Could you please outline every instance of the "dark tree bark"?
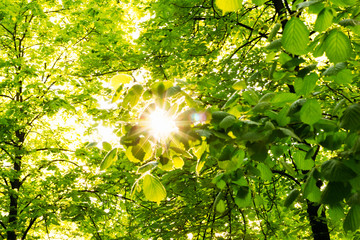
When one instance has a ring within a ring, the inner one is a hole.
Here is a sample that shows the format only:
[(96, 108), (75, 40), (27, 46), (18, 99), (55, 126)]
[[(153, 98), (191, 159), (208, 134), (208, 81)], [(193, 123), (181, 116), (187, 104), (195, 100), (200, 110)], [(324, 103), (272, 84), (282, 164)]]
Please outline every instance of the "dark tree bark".
[(307, 207), (308, 205), (307, 211), (311, 227), (313, 234), (314, 240), (330, 240), (330, 236), (328, 227), (326, 219), (325, 211), (321, 211), (321, 216), (318, 216), (318, 212), (320, 205), (309, 201), (307, 199)]

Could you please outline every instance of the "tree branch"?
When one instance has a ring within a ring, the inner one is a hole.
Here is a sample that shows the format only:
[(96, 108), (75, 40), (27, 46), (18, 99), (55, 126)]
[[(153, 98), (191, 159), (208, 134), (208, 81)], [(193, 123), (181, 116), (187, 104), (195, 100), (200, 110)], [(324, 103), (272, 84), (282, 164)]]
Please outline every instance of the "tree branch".
[(295, 178), (287, 173), (283, 171), (276, 170), (272, 170), (273, 173), (276, 173), (282, 175), (280, 176), (284, 176), (294, 181), (297, 185), (301, 186), (301, 183)]
[(22, 237), (21, 240), (25, 240), (26, 238), (26, 236), (28, 232), (31, 228), (33, 224), (34, 224), (37, 219), (37, 217), (33, 218), (30, 220), (30, 221), (28, 226), (24, 232)]
[(6, 230), (7, 229), (5, 225), (2, 221), (0, 221), (0, 225)]

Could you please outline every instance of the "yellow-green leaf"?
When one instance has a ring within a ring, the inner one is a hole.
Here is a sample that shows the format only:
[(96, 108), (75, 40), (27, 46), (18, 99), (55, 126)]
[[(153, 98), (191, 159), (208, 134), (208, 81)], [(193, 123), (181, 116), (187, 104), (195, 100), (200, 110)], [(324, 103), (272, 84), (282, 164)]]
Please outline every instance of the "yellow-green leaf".
[(247, 85), (245, 80), (239, 80), (235, 82), (232, 86), (233, 89), (237, 90), (241, 90), (246, 89)]
[(200, 171), (201, 171), (205, 163), (205, 161), (198, 161), (196, 167), (196, 169), (195, 170), (197, 175), (200, 175)]
[(102, 146), (104, 150), (108, 151), (112, 150), (112, 148), (111, 144), (105, 141), (103, 143), (102, 141)]
[(122, 95), (122, 93), (123, 85), (120, 85), (115, 92), (111, 101), (113, 103), (117, 101)]
[(237, 11), (242, 5), (242, 0), (216, 0), (216, 5), (224, 12), (222, 13)]
[(221, 213), (225, 212), (226, 208), (224, 200), (221, 199), (221, 201), (220, 199), (216, 206), (216, 211), (220, 213)]
[(110, 83), (110, 84), (113, 89), (117, 89), (121, 84), (126, 84), (131, 82), (132, 78), (130, 75), (122, 74), (118, 74), (111, 78)]
[(178, 169), (183, 167), (184, 163), (183, 159), (177, 156), (172, 159), (173, 161), (173, 163), (174, 167)]
[(160, 181), (152, 175), (150, 174), (146, 174), (143, 178), (143, 191), (145, 196), (147, 200), (152, 201), (159, 203), (160, 203), (160, 201), (164, 200), (166, 196), (166, 191), (164, 187)]
[(100, 170), (104, 170), (108, 168), (113, 162), (117, 160), (117, 148), (112, 149), (109, 153), (108, 151), (107, 155), (104, 158), (100, 166)]

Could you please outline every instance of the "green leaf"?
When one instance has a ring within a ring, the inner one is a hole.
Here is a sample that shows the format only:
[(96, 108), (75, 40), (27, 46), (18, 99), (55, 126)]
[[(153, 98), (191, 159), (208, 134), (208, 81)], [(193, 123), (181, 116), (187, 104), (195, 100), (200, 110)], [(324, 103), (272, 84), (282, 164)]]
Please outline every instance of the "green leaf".
[(291, 191), (286, 198), (284, 202), (284, 206), (287, 208), (297, 199), (300, 193), (301, 192), (297, 189), (295, 189)]
[(229, 113), (222, 111), (214, 111), (216, 112), (212, 112), (212, 116), (211, 123), (214, 124), (219, 124), (225, 117), (230, 115)]
[(281, 165), (282, 165), (287, 172), (291, 174), (289, 175), (296, 176), (296, 173), (293, 168), (290, 164), (282, 160), (280, 160)]
[(340, 127), (352, 131), (356, 131), (360, 130), (360, 106), (359, 102), (348, 107), (344, 112), (340, 120)]
[(268, 102), (259, 102), (259, 103), (255, 105), (252, 109), (253, 112), (258, 113), (262, 113), (269, 109), (270, 107), (271, 109), (271, 104)]
[(174, 86), (170, 87), (169, 89), (167, 89), (166, 93), (166, 97), (170, 97), (175, 95), (181, 92), (181, 87), (179, 86)]
[(143, 161), (146, 154), (144, 150), (141, 146), (137, 145), (133, 146), (130, 146), (126, 149), (125, 154), (131, 162), (137, 163), (138, 162)]
[(344, 198), (348, 197), (351, 191), (351, 187), (350, 184), (342, 182), (329, 182), (328, 184), (322, 193), (321, 198), (321, 203), (326, 204), (333, 205), (337, 204)]
[(282, 39), (280, 38), (278, 39), (277, 39), (271, 42), (266, 47), (267, 50), (273, 50), (277, 51), (281, 48), (282, 44)]
[(202, 144), (193, 148), (193, 152), (197, 159), (200, 160), (203, 154), (208, 148), (208, 144), (204, 141), (202, 141)]
[(322, 113), (320, 104), (314, 99), (308, 99), (302, 107), (300, 111), (300, 117), (301, 121), (307, 124), (312, 125), (318, 121), (322, 118)]
[(296, 94), (292, 93), (279, 93), (275, 95), (275, 96), (271, 101), (271, 103), (275, 106), (281, 107), (288, 103), (290, 103), (294, 102), (298, 98)]
[(173, 164), (176, 169), (181, 169), (184, 165), (184, 160), (180, 157), (177, 156), (172, 159), (173, 160)]
[(220, 199), (216, 206), (216, 211), (220, 213), (221, 213), (225, 212), (226, 208), (224, 200), (221, 199), (221, 201)]
[(313, 202), (319, 202), (321, 198), (321, 194), (320, 190), (317, 186), (316, 184), (317, 180), (316, 176), (318, 173), (317, 169), (313, 169), (310, 173), (304, 185), (303, 192), (303, 196), (309, 200)]
[(341, 71), (340, 71), (337, 75), (332, 78), (334, 78), (336, 83), (339, 84), (351, 84), (353, 80), (353, 76), (351, 70), (349, 69), (345, 69)]
[(234, 92), (234, 93), (224, 105), (222, 108), (223, 109), (225, 109), (231, 107), (237, 103), (237, 101), (240, 97), (241, 96), (237, 93), (239, 92)]
[(297, 9), (308, 7), (312, 5), (316, 4), (323, 1), (324, 0), (309, 0), (311, 1), (307, 1), (297, 4)]
[(339, 181), (347, 181), (351, 179), (356, 177), (357, 175), (352, 169), (348, 167), (343, 163), (337, 160), (333, 159), (326, 161), (322, 164), (321, 168), (321, 172), (325, 179), (336, 182)]
[(112, 149), (109, 153), (108, 151), (107, 155), (104, 158), (101, 164), (100, 165), (100, 170), (104, 170), (108, 168), (113, 162), (117, 160), (117, 148)]
[(344, 216), (344, 211), (341, 205), (340, 204), (337, 204), (330, 206), (328, 210), (328, 213), (331, 220), (335, 222), (341, 220), (345, 215)]
[(315, 164), (313, 160), (309, 158), (306, 158), (306, 152), (302, 151), (297, 151), (293, 154), (293, 158), (296, 165), (299, 170), (311, 170), (314, 165)]
[(257, 166), (257, 167), (259, 170), (261, 174), (261, 178), (266, 181), (271, 181), (272, 179), (273, 174), (271, 170), (268, 165), (267, 165), (263, 163), (259, 163)]
[(341, 31), (336, 29), (332, 29), (326, 38), (324, 43), (325, 45), (325, 51), (326, 55), (330, 61), (335, 63), (339, 62), (343, 62), (349, 59), (352, 53), (352, 49), (351, 44), (349, 38)]
[(282, 132), (283, 133), (286, 135), (291, 137), (299, 141), (301, 141), (301, 140), (292, 130), (285, 128), (279, 128)]
[(360, 21), (352, 19), (344, 19), (340, 21), (339, 20), (339, 25), (346, 27), (350, 26), (354, 26), (352, 27), (360, 25)]
[(260, 6), (264, 4), (266, 1), (267, 0), (252, 0), (252, 1), (256, 6)]
[(150, 162), (149, 162), (145, 164), (138, 168), (137, 172), (138, 174), (142, 174), (155, 168), (158, 164), (158, 162), (156, 161), (152, 161)]
[(282, 108), (276, 117), (276, 120), (280, 127), (281, 126), (286, 126), (290, 121), (290, 117), (287, 116), (289, 108), (287, 107), (283, 107), (285, 108)]
[(273, 41), (272, 40), (276, 35), (280, 29), (281, 28), (281, 24), (280, 23), (276, 23), (270, 32), (268, 36), (268, 37), (267, 41), (269, 42)]
[(98, 143), (96, 142), (92, 142), (88, 143), (85, 147), (86, 148), (92, 148), (96, 146), (97, 146)]
[(143, 178), (143, 191), (145, 196), (147, 200), (157, 202), (159, 205), (160, 201), (161, 201), (165, 199), (166, 195), (166, 191), (164, 187), (160, 181), (152, 175), (150, 174), (146, 174)]
[(342, 70), (346, 68), (346, 63), (342, 62), (340, 62), (335, 65), (330, 67), (323, 72), (323, 76), (331, 76), (336, 75)]
[(256, 105), (258, 103), (259, 99), (258, 95), (257, 95), (256, 91), (255, 91), (252, 89), (248, 89), (242, 93), (243, 98), (250, 104), (252, 105)]
[(315, 27), (314, 30), (320, 32), (324, 31), (329, 27), (331, 26), (333, 19), (333, 11), (329, 8), (324, 8), (318, 15), (315, 23)]
[(315, 73), (310, 73), (312, 74), (308, 75), (304, 78), (302, 90), (301, 91), (304, 95), (305, 96), (309, 95), (313, 91), (316, 86), (316, 83), (318, 79), (318, 75)]
[(343, 226), (343, 227), (346, 232), (350, 231), (354, 231), (353, 232), (360, 228), (360, 205), (355, 205), (351, 207), (344, 221)]
[(113, 149), (112, 148), (111, 144), (105, 141), (103, 143), (102, 141), (102, 146), (105, 151), (109, 151)]
[(244, 186), (240, 186), (238, 190), (237, 194), (235, 198), (235, 202), (238, 207), (241, 208), (247, 207), (251, 205), (251, 194), (249, 188), (250, 187)]
[(222, 180), (217, 181), (216, 184), (217, 187), (222, 190), (225, 189), (226, 185), (226, 182), (225, 181), (221, 179)]
[(296, 55), (301, 55), (306, 53), (307, 46), (309, 42), (309, 31), (306, 26), (299, 18), (295, 17), (292, 17), (287, 23), (284, 30), (282, 40), (282, 44), (286, 51)]
[(180, 148), (179, 148), (172, 146), (169, 148), (176, 153), (179, 153), (182, 157), (189, 158), (193, 158), (193, 156), (188, 152), (187, 151)]
[(230, 127), (236, 122), (236, 118), (234, 116), (230, 115), (228, 116), (227, 116), (220, 122), (219, 127), (225, 129), (225, 130)]

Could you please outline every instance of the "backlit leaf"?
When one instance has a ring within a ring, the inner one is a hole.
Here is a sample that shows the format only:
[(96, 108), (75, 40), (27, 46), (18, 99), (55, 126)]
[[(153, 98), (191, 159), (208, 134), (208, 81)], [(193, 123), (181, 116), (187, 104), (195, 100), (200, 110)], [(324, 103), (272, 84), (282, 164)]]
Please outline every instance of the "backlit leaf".
[(120, 85), (115, 92), (111, 101), (113, 103), (117, 101), (122, 95), (122, 93), (123, 85)]
[(216, 0), (216, 2), (215, 2), (218, 8), (220, 8), (223, 12), (223, 13), (236, 11), (241, 8), (242, 4), (242, 0)]
[(348, 37), (341, 31), (337, 29), (333, 29), (326, 38), (324, 43), (325, 45), (325, 51), (326, 55), (330, 61), (335, 63), (339, 62), (343, 62), (349, 59), (352, 53), (352, 49), (350, 41)]
[(173, 160), (173, 164), (175, 168), (179, 169), (183, 167), (184, 163), (184, 160), (180, 157), (177, 156), (172, 159)]
[(160, 181), (152, 175), (150, 174), (146, 174), (143, 178), (143, 191), (145, 196), (147, 200), (157, 202), (159, 205), (160, 201), (161, 201), (165, 199), (166, 195), (166, 191), (164, 187)]
[(324, 31), (329, 27), (331, 26), (333, 19), (333, 14), (332, 10), (328, 8), (324, 8), (318, 15), (315, 23), (315, 27), (314, 30), (320, 32)]
[(111, 78), (110, 83), (110, 84), (114, 89), (118, 89), (118, 87), (122, 84), (126, 84), (131, 82), (133, 78), (129, 75), (123, 74), (118, 74)]
[(113, 162), (117, 160), (117, 148), (112, 149), (109, 153), (108, 151), (107, 155), (104, 158), (100, 166), (100, 170), (104, 170), (108, 168)]
[(301, 55), (306, 53), (306, 49), (309, 42), (309, 31), (306, 26), (299, 18), (295, 17), (292, 17), (287, 23), (284, 30), (282, 40), (282, 44), (286, 51), (296, 55)]
[(105, 141), (103, 143), (102, 141), (102, 146), (105, 151), (110, 151), (112, 148), (111, 144)]

